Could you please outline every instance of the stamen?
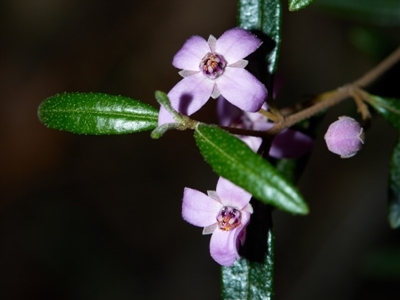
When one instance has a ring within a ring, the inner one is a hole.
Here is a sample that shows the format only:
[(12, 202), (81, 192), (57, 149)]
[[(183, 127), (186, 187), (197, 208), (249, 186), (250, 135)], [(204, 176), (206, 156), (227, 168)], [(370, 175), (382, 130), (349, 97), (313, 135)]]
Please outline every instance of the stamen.
[(202, 71), (204, 75), (205, 75), (211, 79), (215, 79), (222, 75), (227, 64), (223, 56), (218, 54), (214, 52), (209, 52), (204, 56), (199, 65), (200, 70)]
[(224, 206), (220, 211), (217, 216), (217, 223), (220, 229), (224, 231), (229, 231), (241, 225), (241, 212), (237, 209), (233, 207), (228, 206)]

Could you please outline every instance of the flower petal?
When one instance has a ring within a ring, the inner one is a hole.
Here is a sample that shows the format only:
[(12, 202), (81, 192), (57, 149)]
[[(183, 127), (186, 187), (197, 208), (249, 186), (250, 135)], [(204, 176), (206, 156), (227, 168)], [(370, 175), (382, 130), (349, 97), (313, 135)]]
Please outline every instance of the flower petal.
[(253, 209), (250, 203), (249, 205), (249, 209), (251, 209), (251, 213), (249, 210), (242, 210), (241, 213), (241, 227), (242, 225), (244, 229), (248, 224), (250, 220), (251, 214), (253, 213)]
[(222, 96), (234, 105), (245, 111), (254, 112), (258, 111), (261, 107), (266, 99), (267, 91), (263, 84), (255, 77), (246, 70), (239, 68), (231, 68), (227, 67), (222, 75), (216, 79), (216, 83)]
[(202, 107), (207, 101), (209, 99), (214, 87), (214, 82), (205, 77), (202, 73), (198, 73), (191, 76), (184, 78), (180, 81), (169, 91), (168, 95), (172, 107), (179, 112), (185, 115), (191, 115)]
[(246, 60), (240, 60), (234, 63), (229, 65), (229, 67), (244, 68), (248, 65), (248, 61)]
[(210, 245), (210, 253), (212, 257), (215, 261), (221, 265), (226, 266), (231, 266), (239, 257), (238, 250), (238, 244), (237, 237), (240, 232), (239, 230), (243, 227), (239, 227), (230, 231), (223, 231), (217, 227), (211, 236)]
[(235, 207), (241, 210), (248, 204), (251, 198), (251, 194), (240, 187), (234, 184), (228, 180), (222, 177), (220, 177), (217, 184), (216, 191), (217, 195), (218, 195), (221, 202), (224, 206), (230, 206)]
[(199, 71), (199, 65), (202, 59), (207, 53), (211, 51), (209, 46), (206, 40), (199, 36), (193, 36), (187, 40), (179, 51), (175, 55), (172, 63), (176, 68), (190, 70), (194, 70)]
[(206, 227), (216, 223), (216, 218), (218, 213), (222, 207), (221, 203), (218, 202), (212, 199), (201, 192), (190, 188), (185, 188), (184, 193), (182, 207), (182, 215), (183, 219), (193, 225), (201, 227)]
[(164, 124), (171, 123), (176, 123), (172, 115), (162, 106), (161, 105), (160, 110), (158, 116), (158, 126), (160, 126)]
[(207, 42), (210, 48), (211, 52), (215, 52), (215, 48), (217, 40), (213, 35), (210, 35), (208, 40)]
[(312, 138), (301, 132), (290, 129), (286, 129), (276, 136), (272, 142), (271, 148), (269, 154), (271, 156), (275, 158), (283, 158), (281, 157), (290, 158), (296, 158), (304, 155), (309, 152), (312, 148), (314, 143)]
[(249, 148), (253, 150), (253, 152), (257, 152), (260, 147), (262, 142), (262, 138), (258, 137), (250, 136), (240, 136), (239, 139), (246, 143)]
[(228, 63), (228, 65), (234, 63), (239, 60), (244, 58), (256, 50), (263, 42), (255, 36), (249, 32), (243, 29), (239, 28), (233, 28), (223, 33), (217, 41), (216, 46), (216, 52), (224, 56), (224, 57)]
[(214, 224), (204, 227), (202, 233), (204, 235), (208, 235), (213, 233), (218, 226), (217, 222), (216, 224), (215, 222)]
[[(251, 113), (251, 117), (249, 112), (248, 114), (249, 118), (254, 118), (252, 119), (253, 125), (253, 130), (262, 131), (266, 131), (270, 129), (274, 126), (274, 123), (269, 121), (268, 120), (268, 119), (260, 114)], [(258, 117), (256, 116), (257, 114), (258, 116)]]
[(242, 226), (238, 228), (238, 233), (236, 239), (238, 239), (240, 240), (236, 242), (239, 243), (239, 241), (242, 246), (245, 243), (247, 230), (247, 226), (250, 220), (250, 217), (253, 212), (253, 209), (250, 203), (249, 202), (248, 207), (246, 207), (246, 209), (250, 209), (252, 211), (246, 210), (247, 211), (242, 211), (241, 225)]
[(207, 192), (208, 197), (209, 197), (218, 202), (222, 204), (216, 192), (217, 191), (209, 190)]
[(238, 109), (238, 108), (227, 101), (224, 97), (220, 96), (217, 101), (217, 113), (220, 124), (224, 126), (229, 126), (238, 118), (242, 115), (242, 110)]

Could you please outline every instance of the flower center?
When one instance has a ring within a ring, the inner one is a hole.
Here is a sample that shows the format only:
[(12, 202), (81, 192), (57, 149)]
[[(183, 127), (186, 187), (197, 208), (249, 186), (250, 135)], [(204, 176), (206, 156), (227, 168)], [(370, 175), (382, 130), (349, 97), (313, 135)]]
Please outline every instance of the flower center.
[(199, 65), (200, 70), (202, 71), (204, 75), (205, 75), (211, 79), (215, 79), (222, 75), (227, 64), (227, 63), (223, 56), (213, 52), (209, 52), (204, 56)]
[(238, 209), (228, 206), (224, 206), (220, 211), (217, 216), (217, 223), (220, 229), (224, 231), (229, 231), (237, 227), (241, 224), (241, 213)]

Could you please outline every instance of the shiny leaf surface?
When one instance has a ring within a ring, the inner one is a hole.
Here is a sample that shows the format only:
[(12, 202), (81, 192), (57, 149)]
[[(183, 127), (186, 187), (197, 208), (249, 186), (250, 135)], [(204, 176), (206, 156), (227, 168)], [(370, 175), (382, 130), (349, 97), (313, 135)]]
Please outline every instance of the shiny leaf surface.
[(282, 9), (281, 0), (238, 0), (238, 25), (243, 28), (249, 30), (253, 30), (262, 32), (270, 38), (273, 44), (269, 52), (268, 59), (269, 64), (268, 69), (269, 73), (273, 74), (276, 70), (281, 41), (281, 29)]
[(157, 125), (158, 115), (158, 110), (149, 105), (127, 97), (110, 95), (99, 93), (69, 93), (59, 94), (51, 97), (42, 102), (38, 110), (38, 117), (43, 124), (50, 128), (67, 131), (78, 134), (106, 135), (115, 134), (124, 134), (137, 132), (154, 129)]
[(195, 130), (195, 139), (202, 155), (215, 172), (231, 181), (249, 192), (257, 199), (266, 204), (268, 204), (293, 214), (308, 214), (308, 208), (302, 197), (298, 192), (296, 188), (289, 183), (273, 166), (256, 154), (244, 143), (237, 138), (231, 135), (225, 131), (214, 126), (199, 124)]

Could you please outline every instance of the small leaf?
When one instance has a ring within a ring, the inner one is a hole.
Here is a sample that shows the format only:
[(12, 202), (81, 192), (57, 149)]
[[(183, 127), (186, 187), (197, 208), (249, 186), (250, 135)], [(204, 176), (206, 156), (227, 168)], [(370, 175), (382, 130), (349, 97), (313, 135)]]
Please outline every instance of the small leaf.
[(400, 138), (399, 138), (394, 148), (391, 160), (390, 168), (389, 181), (389, 195), (388, 218), (390, 224), (393, 229), (400, 227)]
[(280, 49), (281, 39), (281, 29), (282, 9), (281, 0), (238, 0), (238, 25), (247, 30), (255, 30), (260, 31), (269, 37), (274, 44), (271, 48), (272, 48), (268, 57), (269, 65), (268, 69), (269, 73), (273, 74), (277, 70), (278, 54)]
[(256, 154), (244, 143), (237, 138), (231, 135), (225, 131), (214, 126), (199, 124), (195, 130), (195, 139), (201, 153), (205, 159), (211, 166), (215, 172), (251, 193), (256, 199), (285, 211), (295, 214), (308, 214), (308, 208), (302, 197), (298, 192), (273, 166)]
[(260, 205), (253, 203), (255, 209), (247, 229), (246, 240), (243, 251), (240, 250), (241, 258), (237, 260), (233, 266), (229, 267), (222, 267), (222, 298), (225, 300), (257, 300), (272, 299), (273, 293), (274, 253), (274, 239), (271, 216), (271, 212), (264, 204), (264, 208), (259, 209)]
[(292, 11), (296, 11), (301, 9), (309, 5), (314, 0), (289, 0), (289, 10)]
[(393, 126), (399, 130), (400, 130), (400, 99), (390, 98), (385, 98), (378, 96), (367, 94), (366, 101), (380, 114)]
[(43, 101), (38, 109), (38, 116), (41, 122), (48, 127), (55, 129), (68, 131), (73, 133), (82, 134), (104, 135), (107, 134), (124, 134), (137, 132), (154, 129), (157, 125), (158, 117), (158, 112), (154, 107), (136, 100), (131, 99), (127, 97), (110, 95), (99, 93), (82, 93), (76, 92), (55, 95)]
[(172, 108), (170, 101), (166, 93), (165, 93), (161, 91), (156, 91), (155, 93), (155, 97), (158, 103), (163, 106), (168, 112), (174, 116), (178, 114), (177, 111)]

